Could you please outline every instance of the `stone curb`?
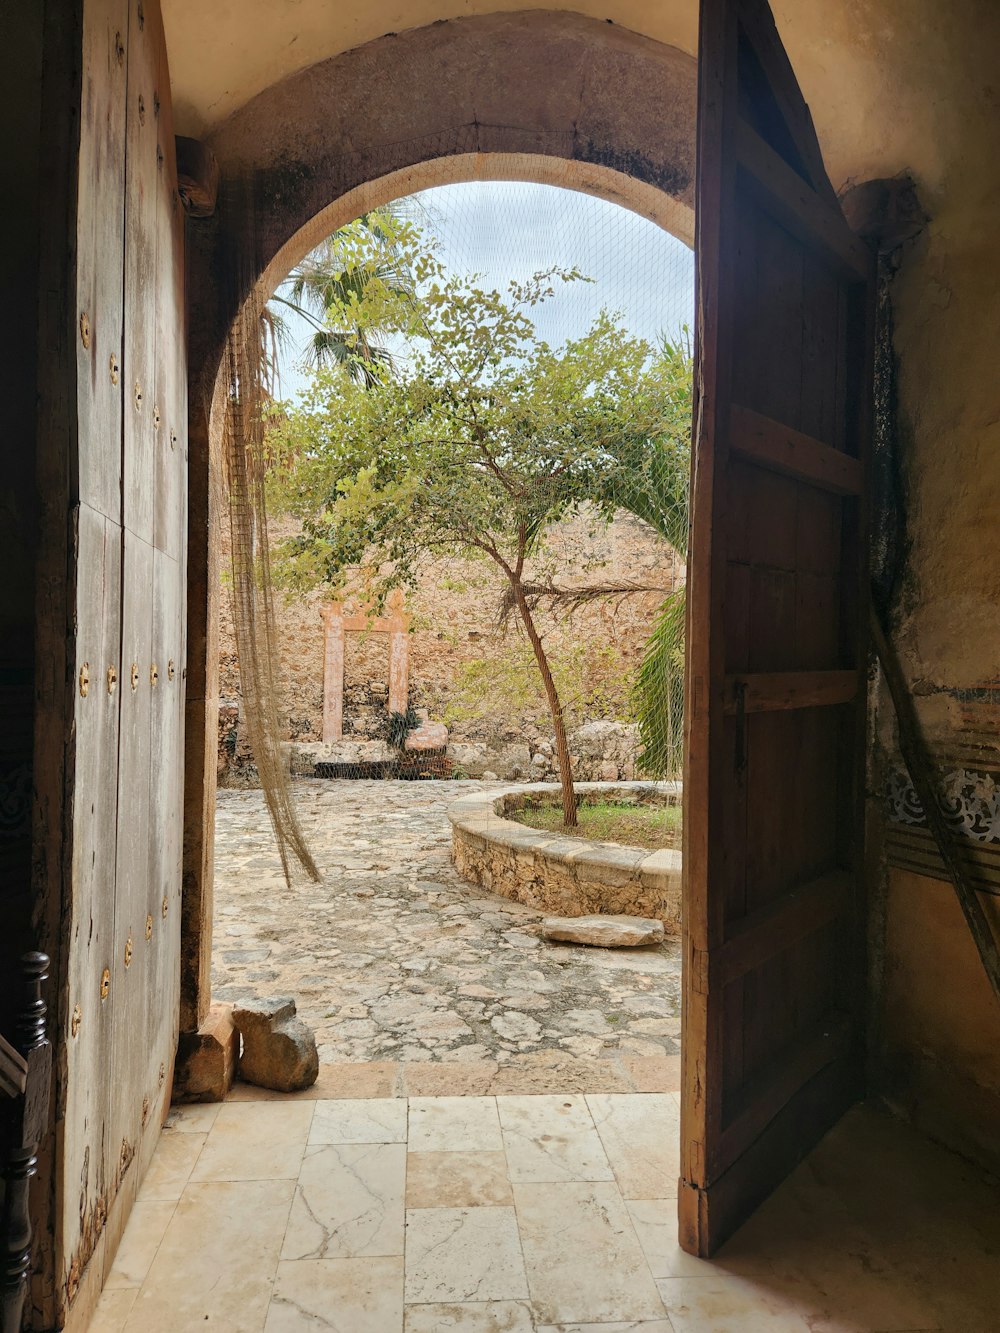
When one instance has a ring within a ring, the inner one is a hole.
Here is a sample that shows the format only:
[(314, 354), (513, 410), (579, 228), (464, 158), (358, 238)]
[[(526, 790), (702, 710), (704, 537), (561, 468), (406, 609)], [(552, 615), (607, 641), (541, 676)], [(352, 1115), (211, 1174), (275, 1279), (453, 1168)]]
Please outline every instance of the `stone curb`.
[[(559, 791), (555, 783), (518, 784), (462, 797), (447, 809), (452, 829), (452, 857), (460, 874), (478, 885), (536, 909), (567, 916), (604, 913), (652, 917), (662, 920), (667, 934), (680, 933), (682, 854), (669, 848), (650, 852), (617, 844), (570, 838), (535, 829), (503, 816), (508, 798)], [(644, 790), (663, 795), (681, 795), (681, 783), (625, 782), (576, 783), (577, 793), (633, 794)]]

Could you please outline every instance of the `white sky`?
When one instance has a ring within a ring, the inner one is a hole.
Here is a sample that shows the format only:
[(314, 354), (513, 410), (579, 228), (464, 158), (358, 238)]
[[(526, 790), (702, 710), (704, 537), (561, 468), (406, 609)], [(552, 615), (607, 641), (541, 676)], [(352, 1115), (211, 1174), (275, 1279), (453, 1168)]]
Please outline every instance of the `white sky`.
[[(662, 332), (675, 335), (683, 324), (693, 326), (694, 262), (692, 250), (655, 224), (613, 203), (557, 187), (523, 182), (469, 182), (435, 187), (413, 196), (426, 216), (425, 228), (437, 238), (440, 258), (453, 271), (480, 274), (478, 285), (504, 291), (511, 279), (522, 280), (550, 267), (576, 268), (593, 281), (558, 285), (555, 297), (533, 312), (539, 333), (553, 346), (583, 334), (603, 307), (620, 313), (631, 334), (653, 340)], [(289, 317), (290, 332), (298, 347), (281, 358), (281, 395), (291, 399), (308, 381), (299, 364), (310, 332), (304, 321)]]

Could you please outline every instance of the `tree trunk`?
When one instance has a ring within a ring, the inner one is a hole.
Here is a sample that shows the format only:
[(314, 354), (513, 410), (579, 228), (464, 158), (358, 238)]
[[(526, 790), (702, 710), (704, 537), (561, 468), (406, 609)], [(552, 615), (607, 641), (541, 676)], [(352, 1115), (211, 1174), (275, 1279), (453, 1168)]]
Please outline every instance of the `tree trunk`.
[(571, 765), (562, 707), (541, 638), (534, 624), (520, 580), (514, 576), (511, 581), (514, 600), (533, 650), (542, 678), (553, 724), (556, 751), (558, 759), (562, 799), (563, 820), (566, 827), (574, 827), (578, 824), (577, 807)]

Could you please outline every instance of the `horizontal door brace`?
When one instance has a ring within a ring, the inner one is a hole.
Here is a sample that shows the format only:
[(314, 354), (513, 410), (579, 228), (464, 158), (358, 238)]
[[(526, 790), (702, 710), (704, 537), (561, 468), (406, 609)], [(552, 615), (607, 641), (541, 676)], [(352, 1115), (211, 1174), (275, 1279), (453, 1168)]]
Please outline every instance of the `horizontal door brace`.
[(725, 683), (725, 713), (734, 715), (740, 707), (746, 714), (774, 711), (784, 711), (816, 707), (836, 706), (852, 702), (858, 694), (859, 672), (852, 670), (813, 671), (737, 674), (727, 676)]
[(738, 165), (745, 181), (758, 204), (778, 222), (811, 248), (819, 248), (832, 266), (853, 282), (868, 282), (873, 278), (874, 256), (866, 245), (850, 231), (842, 213), (820, 197), (770, 145), (745, 121), (740, 118), (736, 132)]
[(729, 444), (731, 453), (766, 469), (784, 474), (832, 493), (843, 495), (860, 495), (863, 487), (863, 469), (859, 460), (812, 437), (738, 404), (730, 408), (729, 427)]

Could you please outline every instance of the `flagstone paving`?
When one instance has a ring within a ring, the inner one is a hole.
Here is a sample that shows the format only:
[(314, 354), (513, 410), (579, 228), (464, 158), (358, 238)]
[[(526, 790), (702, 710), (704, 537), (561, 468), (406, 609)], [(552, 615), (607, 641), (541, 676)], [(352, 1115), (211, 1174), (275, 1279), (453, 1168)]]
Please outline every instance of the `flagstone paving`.
[(461, 795), (501, 784), (471, 782), (304, 781), (295, 783), (297, 809), (323, 879), (315, 885), (299, 874), (290, 888), (284, 880), (260, 791), (219, 790), (217, 811), (213, 995), (219, 1001), (292, 994), (302, 1017), (316, 1032), (322, 1062), (449, 1062), (507, 1072), (508, 1084), (515, 1069), (559, 1069), (562, 1090), (576, 1082), (572, 1070), (590, 1069), (587, 1091), (603, 1081), (608, 1091), (643, 1086), (643, 1076), (678, 1063), (680, 948), (675, 940), (650, 948), (616, 951), (541, 940), (542, 914), (462, 882), (451, 864), (447, 806)]

